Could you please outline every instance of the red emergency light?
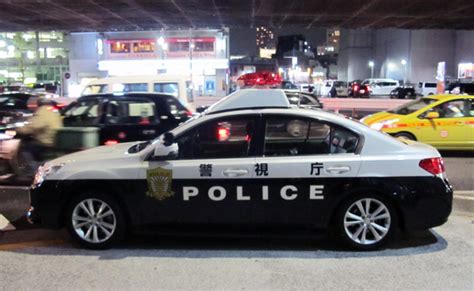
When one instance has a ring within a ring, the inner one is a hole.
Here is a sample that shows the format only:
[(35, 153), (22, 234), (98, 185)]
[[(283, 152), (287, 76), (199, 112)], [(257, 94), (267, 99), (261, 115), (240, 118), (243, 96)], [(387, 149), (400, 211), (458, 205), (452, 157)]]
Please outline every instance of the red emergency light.
[(251, 86), (280, 85), (282, 81), (281, 76), (280, 78), (279, 74), (267, 71), (263, 71), (261, 72), (251, 73), (240, 76), (237, 80), (243, 82), (244, 86)]

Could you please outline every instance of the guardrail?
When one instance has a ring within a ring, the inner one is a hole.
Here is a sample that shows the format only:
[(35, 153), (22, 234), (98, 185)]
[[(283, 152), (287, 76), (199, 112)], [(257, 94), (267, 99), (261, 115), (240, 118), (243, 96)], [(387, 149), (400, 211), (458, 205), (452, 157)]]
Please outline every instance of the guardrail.
[(325, 110), (334, 111), (338, 113), (340, 111), (351, 111), (354, 116), (357, 111), (380, 111), (394, 108), (413, 100), (409, 99), (381, 99), (359, 98), (318, 98), (323, 104)]

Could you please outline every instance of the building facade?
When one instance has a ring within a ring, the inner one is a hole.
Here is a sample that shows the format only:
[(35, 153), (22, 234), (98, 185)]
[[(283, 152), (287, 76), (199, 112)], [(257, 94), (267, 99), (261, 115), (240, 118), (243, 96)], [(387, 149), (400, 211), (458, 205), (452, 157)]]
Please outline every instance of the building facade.
[(197, 97), (202, 96), (211, 96), (220, 97), (225, 96), (228, 91), (229, 79), (229, 34), (227, 29), (211, 30), (192, 30), (129, 32), (71, 33), (70, 70), (71, 77), (69, 81), (69, 96), (78, 95), (79, 91), (90, 81), (99, 78), (111, 76), (145, 75), (168, 74), (188, 76), (192, 84), (193, 95)]

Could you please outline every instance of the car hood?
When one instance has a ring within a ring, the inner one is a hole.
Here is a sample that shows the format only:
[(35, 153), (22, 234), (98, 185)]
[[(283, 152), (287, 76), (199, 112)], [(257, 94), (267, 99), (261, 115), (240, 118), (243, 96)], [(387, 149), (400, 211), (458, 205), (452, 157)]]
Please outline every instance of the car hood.
[(52, 164), (56, 164), (76, 162), (89, 161), (95, 161), (113, 158), (118, 158), (126, 156), (127, 152), (130, 147), (139, 142), (129, 142), (125, 143), (120, 143), (115, 145), (111, 145), (101, 146), (62, 156), (50, 162)]
[(380, 112), (370, 115), (369, 115), (361, 119), (361, 121), (369, 126), (370, 126), (375, 123), (382, 122), (395, 119), (401, 119), (405, 116), (401, 115), (392, 113), (385, 111), (381, 112)]

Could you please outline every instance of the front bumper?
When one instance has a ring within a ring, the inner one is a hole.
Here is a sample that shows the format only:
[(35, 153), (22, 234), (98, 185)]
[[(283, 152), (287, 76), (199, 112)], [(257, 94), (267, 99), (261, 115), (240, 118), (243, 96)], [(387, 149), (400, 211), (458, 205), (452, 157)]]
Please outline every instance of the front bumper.
[(61, 217), (63, 213), (65, 202), (60, 194), (59, 189), (57, 186), (57, 182), (53, 181), (44, 181), (40, 186), (30, 188), (30, 196), (31, 206), (26, 215), (27, 219), (30, 223), (40, 225), (43, 227), (57, 229), (62, 227)]

